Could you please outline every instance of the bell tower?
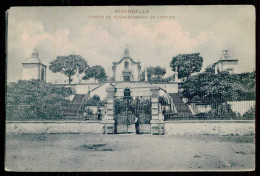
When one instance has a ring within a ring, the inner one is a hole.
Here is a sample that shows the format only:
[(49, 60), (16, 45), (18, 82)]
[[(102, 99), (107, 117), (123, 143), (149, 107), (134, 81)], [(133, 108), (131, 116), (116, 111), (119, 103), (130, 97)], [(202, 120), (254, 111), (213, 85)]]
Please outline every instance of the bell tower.
[(129, 57), (129, 50), (127, 46), (126, 47), (124, 51), (124, 57)]
[(46, 68), (47, 66), (42, 63), (38, 56), (38, 53), (35, 48), (32, 53), (30, 58), (25, 62), (22, 63), (23, 68), (22, 69), (22, 78), (23, 80), (38, 79), (43, 81), (46, 82)]

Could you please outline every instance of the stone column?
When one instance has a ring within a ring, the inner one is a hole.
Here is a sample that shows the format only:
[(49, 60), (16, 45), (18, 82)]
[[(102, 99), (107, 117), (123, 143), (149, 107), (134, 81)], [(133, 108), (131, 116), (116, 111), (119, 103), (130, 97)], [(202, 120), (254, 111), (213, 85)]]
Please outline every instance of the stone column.
[(145, 69), (145, 81), (148, 81), (147, 69)]
[(138, 68), (137, 66), (138, 70), (138, 75), (137, 79), (139, 79), (136, 81), (140, 81), (140, 73), (141, 67), (138, 63)]
[(159, 88), (158, 86), (154, 86), (150, 88), (150, 90), (152, 94), (151, 98), (152, 114), (152, 120), (150, 121), (151, 127), (151, 134), (156, 135), (160, 135), (164, 134), (164, 122), (159, 119), (159, 104), (158, 100)]
[(113, 80), (116, 81), (116, 65), (114, 65), (112, 66), (113, 74)]
[(106, 89), (107, 95), (107, 99), (106, 112), (105, 116), (102, 121), (103, 126), (102, 133), (105, 134), (114, 134), (115, 132), (115, 128), (114, 111), (114, 92), (115, 94), (114, 87), (111, 85), (109, 85)]
[(175, 81), (178, 81), (178, 69), (176, 65), (175, 70)]

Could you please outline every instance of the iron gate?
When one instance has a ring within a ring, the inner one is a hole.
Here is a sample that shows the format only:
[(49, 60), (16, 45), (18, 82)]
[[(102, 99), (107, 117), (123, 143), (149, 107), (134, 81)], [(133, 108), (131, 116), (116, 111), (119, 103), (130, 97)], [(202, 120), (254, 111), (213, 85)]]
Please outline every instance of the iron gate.
[(149, 97), (142, 97), (122, 96), (118, 96), (116, 97), (115, 98), (115, 118), (117, 126), (117, 128), (116, 132), (119, 133), (135, 133), (135, 125), (134, 120), (135, 122), (136, 117), (139, 117), (139, 133), (142, 134), (150, 133), (151, 107), (151, 98)]

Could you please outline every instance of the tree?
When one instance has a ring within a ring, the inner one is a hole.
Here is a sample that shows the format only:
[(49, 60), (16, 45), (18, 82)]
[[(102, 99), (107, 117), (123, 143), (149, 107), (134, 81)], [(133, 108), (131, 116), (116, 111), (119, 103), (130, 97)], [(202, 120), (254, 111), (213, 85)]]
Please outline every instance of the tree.
[(145, 81), (145, 71), (143, 69), (140, 74), (140, 81)]
[(155, 81), (159, 82), (162, 81), (162, 77), (166, 74), (166, 69), (158, 66), (154, 67), (148, 67), (147, 70), (147, 76), (149, 81)]
[(181, 86), (183, 90), (182, 94), (184, 97), (194, 101), (202, 100), (207, 101), (212, 101), (225, 102), (229, 100), (255, 100), (255, 72), (249, 73), (235, 74), (231, 74), (227, 71), (223, 71), (218, 74), (216, 74), (209, 72), (200, 73), (196, 75), (188, 77), (188, 79), (184, 81)]
[(60, 118), (62, 117), (64, 109), (68, 104), (70, 102), (66, 98), (71, 95), (72, 92), (70, 88), (60, 87), (54, 84), (48, 83), (42, 81), (33, 79), (28, 81), (22, 80), (17, 81), (19, 82), (12, 82), (7, 85), (7, 117), (9, 119), (38, 119), (43, 118), (45, 119)]
[(170, 66), (174, 72), (175, 71), (176, 66), (178, 70), (178, 74), (179, 78), (185, 78), (189, 77), (192, 73), (198, 72), (200, 71), (202, 67), (203, 59), (200, 55), (200, 53), (196, 53), (192, 54), (180, 54), (172, 58), (172, 61), (170, 62)]
[(88, 69), (89, 65), (88, 66), (87, 61), (79, 55), (70, 55), (68, 56), (59, 56), (54, 60), (50, 62), (50, 64), (49, 68), (52, 72), (56, 73), (59, 72), (63, 74), (69, 78), (69, 84), (71, 83), (72, 79), (71, 77), (77, 73), (77, 72), (80, 74), (84, 72), (87, 67)]
[(106, 81), (107, 77), (105, 70), (102, 66), (96, 65), (95, 66), (89, 67), (89, 68), (85, 70), (85, 74), (83, 78), (81, 79), (87, 80), (91, 78), (95, 78), (94, 79), (99, 81), (100, 82)]
[(215, 64), (214, 64), (207, 66), (205, 70), (206, 71), (204, 72), (215, 73), (215, 69), (213, 68), (215, 68)]

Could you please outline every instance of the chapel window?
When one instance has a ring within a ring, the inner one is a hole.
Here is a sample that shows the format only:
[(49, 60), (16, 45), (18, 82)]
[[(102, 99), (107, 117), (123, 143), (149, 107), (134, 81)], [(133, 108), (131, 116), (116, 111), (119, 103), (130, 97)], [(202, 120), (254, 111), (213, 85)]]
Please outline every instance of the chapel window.
[(129, 62), (126, 61), (125, 64), (125, 68), (128, 68), (129, 66)]
[(125, 81), (129, 82), (130, 80), (130, 76), (124, 76), (124, 81)]
[(125, 88), (124, 91), (124, 97), (130, 97), (131, 95), (130, 89), (129, 88)]

